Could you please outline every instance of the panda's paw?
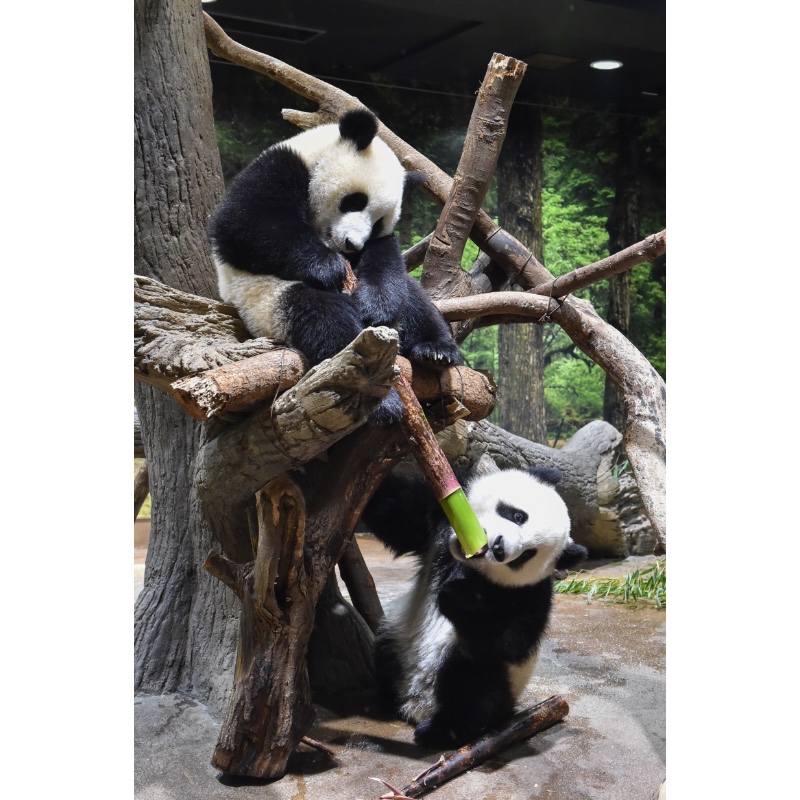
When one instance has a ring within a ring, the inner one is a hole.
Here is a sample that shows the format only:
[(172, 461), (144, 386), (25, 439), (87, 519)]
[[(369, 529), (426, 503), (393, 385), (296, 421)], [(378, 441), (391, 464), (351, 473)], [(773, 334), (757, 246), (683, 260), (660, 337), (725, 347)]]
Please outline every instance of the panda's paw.
[(449, 730), (437, 723), (435, 717), (426, 720), (416, 726), (413, 736), (415, 743), (422, 747), (434, 749), (448, 749), (458, 747), (459, 741), (455, 731)]
[(386, 428), (399, 421), (404, 416), (404, 410), (399, 396), (393, 388), (389, 393), (382, 401), (378, 408), (369, 416), (367, 423), (373, 427)]
[(464, 362), (457, 344), (453, 341), (437, 341), (435, 342), (422, 342), (414, 344), (409, 352), (409, 360), (433, 369), (440, 370), (450, 366), (459, 365)]
[(314, 279), (323, 290), (341, 292), (347, 278), (347, 264), (343, 257), (337, 253), (333, 252), (329, 252), (324, 258), (319, 261), (313, 272)]

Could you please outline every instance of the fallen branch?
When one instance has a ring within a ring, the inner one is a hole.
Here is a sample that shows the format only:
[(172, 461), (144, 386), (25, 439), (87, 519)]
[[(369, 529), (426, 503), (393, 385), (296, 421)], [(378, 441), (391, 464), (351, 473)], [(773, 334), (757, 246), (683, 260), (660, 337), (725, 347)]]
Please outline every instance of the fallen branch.
[(479, 765), (508, 747), (554, 725), (569, 713), (568, 703), (560, 696), (552, 696), (546, 700), (514, 716), (507, 725), (498, 731), (489, 733), (445, 757), (419, 775), (400, 792), (384, 781), (376, 778), (389, 789), (392, 794), (384, 794), (380, 800), (403, 800), (403, 798), (417, 798), (441, 785), (451, 779)]
[(340, 575), (347, 588), (352, 605), (361, 615), (373, 633), (377, 633), (379, 624), (384, 617), (384, 612), (376, 588), (375, 583), (359, 547), (357, 539), (353, 536), (338, 563)]

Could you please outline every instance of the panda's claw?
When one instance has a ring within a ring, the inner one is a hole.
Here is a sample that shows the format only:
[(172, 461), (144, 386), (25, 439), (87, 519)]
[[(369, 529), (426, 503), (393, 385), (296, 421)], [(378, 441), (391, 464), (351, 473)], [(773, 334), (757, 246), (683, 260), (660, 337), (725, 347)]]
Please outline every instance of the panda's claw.
[(460, 351), (456, 343), (438, 342), (421, 342), (415, 344), (409, 351), (409, 360), (436, 369), (441, 369), (448, 366), (461, 365), (463, 361)]

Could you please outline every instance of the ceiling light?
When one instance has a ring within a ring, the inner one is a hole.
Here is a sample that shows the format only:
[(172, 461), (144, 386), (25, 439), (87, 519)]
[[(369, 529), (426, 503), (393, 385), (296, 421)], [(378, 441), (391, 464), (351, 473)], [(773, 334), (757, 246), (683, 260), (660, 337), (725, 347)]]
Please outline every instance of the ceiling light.
[(598, 60), (590, 63), (590, 66), (595, 69), (602, 70), (612, 70), (617, 69), (623, 66), (622, 62), (617, 60)]

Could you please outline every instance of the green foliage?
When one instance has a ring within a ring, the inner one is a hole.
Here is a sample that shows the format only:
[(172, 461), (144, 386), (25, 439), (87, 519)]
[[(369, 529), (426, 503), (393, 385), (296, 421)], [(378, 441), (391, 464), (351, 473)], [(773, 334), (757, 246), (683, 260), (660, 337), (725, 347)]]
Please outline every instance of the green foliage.
[(473, 369), (487, 371), (496, 377), (498, 373), (498, 353), (497, 342), (498, 328), (494, 326), (474, 330), (464, 341), (461, 346), (462, 353), (468, 366)]
[(568, 438), (590, 420), (602, 418), (605, 380), (605, 371), (581, 355), (576, 357), (560, 357), (552, 361), (545, 367), (544, 382), (544, 390), (548, 431), (554, 433), (559, 430), (561, 437)]
[(613, 578), (581, 579), (575, 578), (570, 580), (556, 581), (554, 585), (554, 591), (559, 594), (571, 594), (586, 595), (587, 603), (596, 598), (604, 598), (607, 602), (626, 603), (636, 603), (640, 601), (652, 602), (659, 608), (666, 607), (666, 559), (659, 559), (651, 567), (631, 572), (621, 579)]

